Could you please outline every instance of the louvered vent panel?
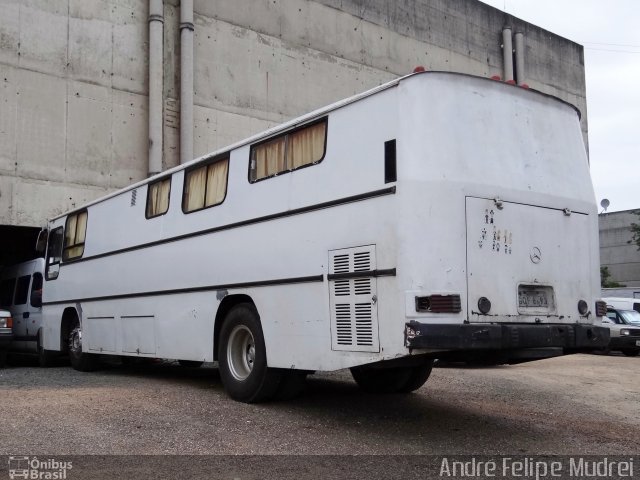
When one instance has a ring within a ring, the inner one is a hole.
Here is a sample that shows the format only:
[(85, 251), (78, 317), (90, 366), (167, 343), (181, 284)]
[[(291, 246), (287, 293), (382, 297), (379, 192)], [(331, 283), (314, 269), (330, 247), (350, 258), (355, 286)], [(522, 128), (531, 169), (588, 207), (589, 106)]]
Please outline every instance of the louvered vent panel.
[[(332, 343), (332, 350), (379, 352), (377, 309), (374, 299), (376, 292), (376, 281), (374, 276), (356, 277), (354, 278), (338, 278), (329, 282), (330, 293)], [(376, 270), (375, 253), (375, 246), (366, 246), (339, 250), (329, 252), (330, 274), (362, 274), (366, 272), (372, 272)]]

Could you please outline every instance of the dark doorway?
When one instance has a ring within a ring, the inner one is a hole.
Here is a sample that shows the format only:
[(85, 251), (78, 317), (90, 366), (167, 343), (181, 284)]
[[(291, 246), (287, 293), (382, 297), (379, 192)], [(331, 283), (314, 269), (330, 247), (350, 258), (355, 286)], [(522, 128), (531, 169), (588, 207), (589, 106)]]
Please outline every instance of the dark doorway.
[(37, 227), (23, 227), (4, 225), (0, 225), (0, 267), (12, 265), (18, 263), (35, 258), (41, 255), (36, 252), (35, 248), (38, 235), (41, 229)]

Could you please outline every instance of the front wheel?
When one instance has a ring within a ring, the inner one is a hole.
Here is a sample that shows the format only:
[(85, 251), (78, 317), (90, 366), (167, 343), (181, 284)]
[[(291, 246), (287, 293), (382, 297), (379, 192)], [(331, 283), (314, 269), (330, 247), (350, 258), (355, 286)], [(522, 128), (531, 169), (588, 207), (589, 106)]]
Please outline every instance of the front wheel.
[(355, 367), (351, 369), (352, 376), (360, 388), (369, 393), (409, 393), (418, 389), (426, 382), (430, 375), (433, 365), (433, 361), (431, 360), (421, 365), (405, 367), (375, 368), (368, 366)]
[(220, 333), (219, 352), (219, 365), (221, 378), (226, 392), (232, 399), (247, 403), (254, 403), (271, 399), (276, 393), (281, 382), (283, 374), (281, 370), (268, 368), (267, 363), (265, 343), (258, 313), (252, 304), (244, 303), (236, 306), (227, 314)]
[(69, 356), (71, 365), (75, 370), (87, 372), (95, 370), (97, 366), (97, 361), (95, 355), (83, 352), (82, 347), (82, 331), (80, 325), (77, 324), (71, 331), (68, 338), (69, 346)]

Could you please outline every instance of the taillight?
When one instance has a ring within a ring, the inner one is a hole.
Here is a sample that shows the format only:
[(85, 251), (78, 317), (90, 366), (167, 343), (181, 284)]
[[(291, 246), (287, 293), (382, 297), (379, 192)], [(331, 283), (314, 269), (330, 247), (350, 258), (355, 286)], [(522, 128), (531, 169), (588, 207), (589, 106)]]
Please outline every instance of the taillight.
[(425, 313), (457, 313), (461, 312), (461, 302), (460, 295), (455, 294), (451, 295), (437, 295), (436, 294), (428, 296), (415, 297), (415, 302), (416, 312)]
[(606, 302), (600, 300), (595, 302), (595, 308), (596, 316), (600, 317), (605, 316), (606, 316), (607, 310), (607, 306)]
[(6, 317), (4, 318), (0, 318), (0, 328), (12, 328), (13, 324), (13, 320), (12, 317)]
[(586, 301), (584, 300), (580, 300), (578, 303), (578, 310), (581, 316), (582, 315), (586, 315), (588, 312), (588, 305)]

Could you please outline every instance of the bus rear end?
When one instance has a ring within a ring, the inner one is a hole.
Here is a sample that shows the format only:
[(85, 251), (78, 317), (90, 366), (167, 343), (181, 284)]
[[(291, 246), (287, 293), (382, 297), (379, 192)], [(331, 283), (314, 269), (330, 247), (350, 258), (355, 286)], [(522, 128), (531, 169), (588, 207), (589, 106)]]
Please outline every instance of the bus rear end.
[(608, 331), (599, 325), (607, 306), (599, 300), (599, 263), (596, 207), (578, 113), (572, 106), (543, 94), (490, 80), (454, 74), (432, 73), (407, 78), (400, 86), (400, 121), (402, 136), (398, 140), (398, 195), (402, 213), (398, 221), (398, 269), (405, 307), (404, 345), (412, 354), (427, 353), (454, 360), (487, 360), (514, 363), (603, 347), (608, 343)]

